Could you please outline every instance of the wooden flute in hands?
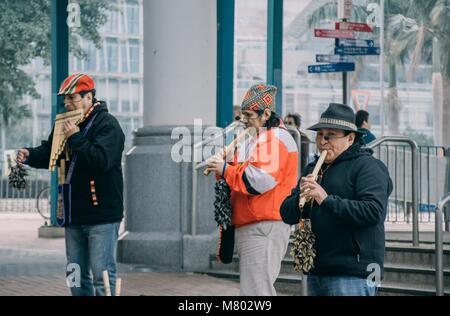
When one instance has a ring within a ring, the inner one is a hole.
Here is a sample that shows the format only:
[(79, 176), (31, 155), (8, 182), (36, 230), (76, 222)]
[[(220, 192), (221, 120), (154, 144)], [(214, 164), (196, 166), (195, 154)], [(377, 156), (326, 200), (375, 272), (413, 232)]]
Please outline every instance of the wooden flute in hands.
[[(226, 159), (227, 155), (233, 150), (235, 146), (243, 140), (249, 132), (249, 130), (251, 129), (247, 128), (240, 133), (239, 133), (233, 141), (221, 152), (217, 155), (220, 155), (224, 158), (222, 159)], [(207, 170), (205, 170), (204, 173), (205, 176), (207, 176), (211, 173)]]
[[(323, 151), (322, 151), (320, 156), (313, 170), (312, 174), (315, 180), (317, 180), (317, 177), (320, 170), (324, 162), (327, 155), (327, 151), (325, 150)], [(301, 197), (299, 204), (300, 209), (302, 209), (304, 206), (306, 202), (306, 198), (305, 197)], [(304, 193), (310, 192), (309, 191), (309, 189), (310, 188), (306, 189)]]

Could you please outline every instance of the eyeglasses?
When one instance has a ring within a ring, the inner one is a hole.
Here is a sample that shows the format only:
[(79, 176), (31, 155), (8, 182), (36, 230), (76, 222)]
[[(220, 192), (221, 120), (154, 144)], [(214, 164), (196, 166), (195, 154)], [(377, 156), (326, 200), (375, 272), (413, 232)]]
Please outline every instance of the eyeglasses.
[(327, 135), (319, 134), (319, 132), (316, 136), (316, 138), (321, 139), (319, 138), (323, 138), (326, 141), (331, 141), (337, 139), (341, 139), (346, 137), (349, 135), (339, 136), (331, 135)]
[(247, 120), (251, 120), (256, 119), (260, 116), (256, 115), (247, 113), (242, 113), (242, 118), (243, 118)]
[(77, 103), (82, 101), (83, 98), (80, 94), (80, 97), (75, 100), (75, 98), (67, 95), (64, 98), (64, 103)]

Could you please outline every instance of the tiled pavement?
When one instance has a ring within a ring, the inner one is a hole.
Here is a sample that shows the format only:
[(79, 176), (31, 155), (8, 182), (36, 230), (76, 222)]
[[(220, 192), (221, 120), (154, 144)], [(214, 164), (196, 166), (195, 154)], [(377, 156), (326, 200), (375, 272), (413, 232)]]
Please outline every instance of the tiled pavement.
[[(31, 296), (62, 296), (69, 295), (70, 291), (65, 284), (65, 252), (64, 239), (41, 239), (37, 237), (38, 229), (43, 223), (42, 219), (36, 214), (0, 213), (0, 296), (16, 296), (20, 295)], [(145, 267), (134, 266), (119, 264), (119, 277), (123, 278), (122, 296), (130, 295), (135, 296), (145, 295), (182, 296), (225, 295), (234, 296), (239, 294), (239, 288), (236, 282), (197, 274), (183, 273), (176, 273), (149, 269)], [(405, 231), (411, 231), (407, 225), (393, 225), (387, 225), (386, 230)], [(426, 238), (425, 234), (420, 238)]]
[[(70, 294), (65, 282), (65, 268), (64, 239), (49, 240), (37, 238), (38, 227), (44, 223), (36, 214), (19, 215), (15, 214), (0, 214), (0, 296), (65, 296)], [(225, 295), (234, 296), (239, 294), (238, 283), (232, 281), (214, 278), (203, 275), (188, 273), (179, 273), (151, 270), (146, 272), (140, 267), (125, 265), (119, 265), (119, 275), (122, 279), (122, 296), (154, 295), (173, 296), (204, 296)]]
[[(122, 279), (122, 296), (151, 296), (155, 295), (170, 296), (235, 296), (239, 294), (238, 284), (234, 282), (196, 274), (151, 272), (152, 273), (129, 273), (121, 275)], [(65, 280), (62, 274), (57, 275), (35, 276), (22, 276), (0, 277), (0, 296), (67, 296), (70, 294), (68, 289), (65, 284)]]

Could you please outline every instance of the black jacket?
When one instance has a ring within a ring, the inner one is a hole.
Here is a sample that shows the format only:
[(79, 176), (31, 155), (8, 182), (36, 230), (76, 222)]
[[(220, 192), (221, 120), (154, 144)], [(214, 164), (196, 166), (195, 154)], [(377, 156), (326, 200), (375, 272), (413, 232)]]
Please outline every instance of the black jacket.
[[(87, 120), (79, 125), (81, 132), (72, 135), (68, 140), (69, 149), (78, 156), (71, 182), (72, 188), (72, 225), (91, 225), (120, 222), (123, 217), (123, 179), (121, 163), (124, 146), (125, 136), (116, 118), (109, 114), (105, 103), (101, 102), (93, 111)], [(48, 168), (53, 136), (53, 130), (47, 142), (43, 141), (41, 146), (34, 148), (28, 148), (30, 153), (27, 163), (33, 168)], [(82, 137), (82, 132), (90, 119), (97, 115), (86, 137)], [(98, 205), (93, 204), (90, 181), (94, 181)], [(71, 163), (66, 162), (66, 173)]]
[[(384, 227), (388, 198), (392, 190), (392, 183), (386, 166), (380, 161), (372, 156), (373, 150), (361, 148), (361, 143), (356, 143), (339, 156), (323, 174), (321, 185), (329, 195), (320, 206), (315, 202), (312, 207), (306, 203), (302, 218), (310, 218), (313, 232), (316, 237), (315, 247), (317, 255), (314, 261), (314, 267), (310, 274), (322, 276), (333, 276), (344, 275), (367, 276), (374, 271), (368, 269), (369, 264), (376, 263), (380, 266), (382, 278), (383, 273), (385, 246), (385, 234)], [(281, 207), (281, 215), (284, 222), (290, 224), (298, 224), (300, 217), (299, 203), (300, 181), (298, 185), (292, 192), (291, 196), (287, 197)], [(311, 173), (318, 159), (309, 164), (303, 173), (304, 176)], [(328, 166), (324, 165), (323, 170)]]

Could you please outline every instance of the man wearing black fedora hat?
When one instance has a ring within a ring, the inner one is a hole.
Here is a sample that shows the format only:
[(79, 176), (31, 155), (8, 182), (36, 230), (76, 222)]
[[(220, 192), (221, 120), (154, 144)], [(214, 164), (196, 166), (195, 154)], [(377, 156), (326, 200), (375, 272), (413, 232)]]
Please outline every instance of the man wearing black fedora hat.
[[(283, 221), (289, 224), (297, 224), (301, 218), (310, 218), (312, 230), (316, 238), (314, 247), (316, 251), (313, 269), (309, 272), (308, 283), (308, 294), (314, 296), (342, 295), (361, 296), (372, 296), (376, 294), (376, 287), (383, 276), (385, 241), (384, 223), (389, 196), (392, 191), (392, 183), (386, 166), (380, 161), (372, 156), (373, 151), (363, 147), (362, 133), (358, 132), (355, 122), (355, 114), (349, 106), (341, 104), (331, 103), (318, 122), (309, 129), (317, 132), (316, 143), (320, 152), (326, 150), (327, 154), (316, 181), (311, 174), (318, 159), (307, 166), (297, 186), (283, 203), (280, 210)], [(299, 205), (299, 197), (305, 197), (307, 202), (301, 212)]]

